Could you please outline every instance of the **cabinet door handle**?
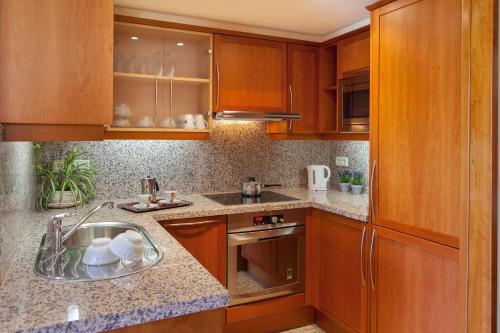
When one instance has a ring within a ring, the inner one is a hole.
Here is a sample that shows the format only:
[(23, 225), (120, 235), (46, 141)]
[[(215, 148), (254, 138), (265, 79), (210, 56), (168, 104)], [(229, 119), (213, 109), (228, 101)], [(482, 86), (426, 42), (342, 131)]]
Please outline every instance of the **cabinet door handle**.
[(374, 229), (373, 229), (371, 238), (370, 247), (369, 265), (370, 271), (370, 275), (372, 290), (375, 290), (375, 285), (373, 275), (372, 263), (373, 251), (373, 246), (375, 238), (375, 234), (376, 230)]
[[(293, 113), (293, 93), (292, 86), (290, 83), (289, 87), (290, 99), (290, 113)], [(290, 119), (289, 122), (289, 131), (292, 131), (292, 125), (293, 119)]]
[(155, 101), (154, 118), (154, 127), (156, 127), (157, 108), (158, 102), (158, 80), (155, 76)]
[(208, 220), (206, 221), (193, 222), (179, 223), (175, 223), (169, 224), (167, 223), (161, 224), (165, 227), (178, 227), (193, 226), (211, 224), (216, 223), (221, 221), (219, 220)]
[(372, 223), (373, 223), (375, 216), (375, 210), (373, 196), (373, 186), (375, 174), (376, 166), (376, 160), (373, 160), (372, 169), (370, 180), (370, 203), (372, 214)]
[(216, 104), (216, 111), (218, 111), (219, 106), (220, 88), (220, 72), (219, 63), (220, 62), (216, 61), (216, 68), (217, 86)]
[(366, 226), (363, 226), (363, 229), (361, 239), (361, 244), (360, 246), (361, 250), (361, 254), (360, 265), (362, 281), (363, 285), (367, 284), (366, 283), (363, 264), (364, 260), (364, 243), (366, 230)]

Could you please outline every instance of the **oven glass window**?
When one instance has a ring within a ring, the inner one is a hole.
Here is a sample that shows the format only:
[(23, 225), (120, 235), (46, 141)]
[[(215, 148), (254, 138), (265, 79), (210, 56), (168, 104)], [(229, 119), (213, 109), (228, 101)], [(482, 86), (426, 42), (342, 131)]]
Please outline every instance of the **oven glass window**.
[(297, 282), (299, 269), (299, 248), (298, 239), (293, 237), (257, 241), (254, 243), (246, 244), (237, 246), (237, 267), (236, 288), (238, 295), (265, 291), (267, 289), (278, 287)]
[(345, 87), (343, 93), (343, 107), (344, 119), (367, 118), (369, 117), (369, 87), (365, 84), (361, 84), (357, 85), (350, 85)]

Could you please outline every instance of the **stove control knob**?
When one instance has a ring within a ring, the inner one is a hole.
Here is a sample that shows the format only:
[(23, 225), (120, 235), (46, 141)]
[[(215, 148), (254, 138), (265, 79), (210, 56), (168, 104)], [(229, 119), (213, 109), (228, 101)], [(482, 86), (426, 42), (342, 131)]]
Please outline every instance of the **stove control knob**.
[(278, 223), (278, 218), (279, 217), (273, 216), (272, 215), (271, 222), (274, 224)]

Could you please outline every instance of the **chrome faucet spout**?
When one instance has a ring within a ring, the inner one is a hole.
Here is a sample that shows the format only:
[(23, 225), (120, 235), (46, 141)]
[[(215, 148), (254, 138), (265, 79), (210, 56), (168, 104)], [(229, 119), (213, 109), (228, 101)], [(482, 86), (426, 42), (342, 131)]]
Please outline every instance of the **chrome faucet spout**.
[(62, 237), (62, 242), (66, 241), (81, 225), (85, 222), (95, 213), (99, 210), (107, 206), (110, 209), (114, 208), (114, 202), (109, 201), (109, 202), (102, 203), (101, 205), (97, 206), (91, 210), (76, 223), (75, 224), (71, 226), (71, 229), (64, 233)]

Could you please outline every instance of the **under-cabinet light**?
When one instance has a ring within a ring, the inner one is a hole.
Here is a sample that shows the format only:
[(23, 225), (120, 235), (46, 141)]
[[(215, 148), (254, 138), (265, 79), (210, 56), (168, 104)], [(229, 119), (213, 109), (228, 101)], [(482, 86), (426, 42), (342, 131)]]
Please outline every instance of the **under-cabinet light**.
[(136, 36), (132, 36), (131, 39), (133, 40), (137, 40), (140, 38)]
[(183, 42), (179, 42), (175, 45), (180, 46), (184, 46), (184, 43)]

